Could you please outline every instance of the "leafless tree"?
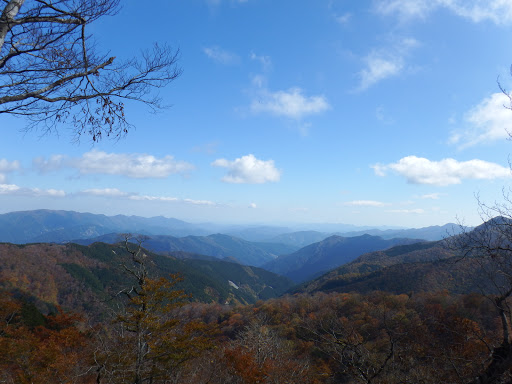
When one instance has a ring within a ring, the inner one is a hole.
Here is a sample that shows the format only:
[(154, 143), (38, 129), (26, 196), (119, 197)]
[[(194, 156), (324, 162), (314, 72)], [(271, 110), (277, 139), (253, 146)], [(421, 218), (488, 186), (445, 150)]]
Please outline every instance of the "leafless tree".
[(71, 124), (76, 140), (84, 136), (96, 141), (106, 136), (116, 138), (125, 135), (131, 126), (125, 116), (125, 100), (141, 101), (154, 111), (163, 108), (161, 99), (152, 92), (168, 84), (181, 74), (181, 70), (177, 65), (179, 50), (173, 50), (169, 46), (155, 44), (152, 49), (142, 52), (139, 58), (126, 61), (118, 60), (109, 53), (100, 53), (87, 27), (101, 17), (114, 15), (120, 10), (120, 0), (0, 0), (0, 113), (24, 117), (28, 119), (27, 129), (38, 128), (46, 132), (53, 132), (59, 124)]
[[(481, 289), (487, 292), (495, 307), (501, 323), (501, 340), (494, 346), (490, 346), (490, 354), (486, 365), (480, 374), (469, 382), (471, 384), (512, 383), (512, 189), (503, 188), (502, 193), (503, 197), (502, 201), (491, 204), (486, 204), (477, 196), (480, 214), (483, 224), (473, 230), (468, 229), (461, 225), (461, 234), (448, 239), (447, 245), (460, 253), (462, 259), (471, 259), (483, 275), (487, 277), (487, 281), (482, 286), (487, 286)], [(512, 109), (512, 93), (506, 90), (498, 78), (498, 85), (502, 93), (509, 99), (509, 103), (505, 104), (503, 108)], [(512, 132), (507, 131), (508, 135), (512, 139)], [(512, 171), (512, 164), (509, 159), (509, 164)]]
[(501, 323), (501, 340), (491, 347), (489, 358), (483, 371), (469, 383), (474, 384), (484, 384), (510, 382), (512, 369), (512, 236), (512, 201), (510, 193), (503, 190), (503, 202), (487, 205), (479, 200), (480, 213), (484, 223), (473, 230), (463, 229), (461, 234), (450, 238), (447, 244), (453, 249), (459, 251), (461, 259), (471, 259), (480, 271), (487, 281), (481, 283), (486, 287), (482, 288), (494, 304)]

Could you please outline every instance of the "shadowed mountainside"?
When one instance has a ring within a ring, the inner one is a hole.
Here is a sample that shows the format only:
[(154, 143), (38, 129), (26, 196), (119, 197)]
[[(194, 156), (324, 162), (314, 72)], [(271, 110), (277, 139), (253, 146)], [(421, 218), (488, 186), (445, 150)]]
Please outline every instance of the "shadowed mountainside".
[[(218, 234), (206, 236), (195, 236), (177, 237), (160, 235), (154, 236), (148, 236), (144, 243), (145, 247), (150, 251), (166, 255), (172, 252), (181, 251), (197, 254), (211, 256), (220, 259), (233, 259), (243, 264), (250, 265), (259, 266), (283, 254), (288, 254), (298, 249), (296, 247), (275, 243), (259, 243), (251, 242), (228, 235)], [(118, 234), (110, 234), (89, 239), (73, 240), (73, 242), (84, 245), (88, 245), (97, 242), (103, 242), (112, 244), (118, 242), (122, 237)]]
[(320, 242), (309, 245), (291, 254), (282, 256), (262, 266), (262, 267), (271, 271), (288, 277), (294, 281), (301, 282), (312, 278), (324, 272), (350, 262), (362, 254), (373, 251), (385, 249), (400, 244), (410, 244), (418, 242), (420, 240), (408, 239), (396, 239), (386, 240), (379, 237), (368, 235), (353, 237), (332, 236)]

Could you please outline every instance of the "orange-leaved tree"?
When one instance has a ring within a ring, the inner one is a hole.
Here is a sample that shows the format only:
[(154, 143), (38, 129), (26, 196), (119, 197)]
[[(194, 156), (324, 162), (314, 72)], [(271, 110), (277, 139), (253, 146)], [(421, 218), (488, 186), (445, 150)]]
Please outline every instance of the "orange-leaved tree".
[(87, 369), (86, 362), (88, 343), (87, 335), (78, 327), (82, 319), (77, 315), (64, 313), (60, 311), (54, 315), (44, 317), (44, 325), (30, 326), (23, 312), (24, 303), (14, 298), (7, 292), (0, 291), (0, 355), (0, 383), (22, 383), (41, 384), (53, 382), (70, 383), (90, 383), (94, 378)]
[(98, 335), (99, 342), (94, 357), (97, 368), (97, 383), (105, 382), (142, 384), (166, 382), (175, 376), (175, 370), (203, 350), (211, 347), (211, 329), (206, 324), (194, 321), (182, 322), (175, 315), (175, 311), (186, 303), (189, 298), (183, 290), (177, 289), (176, 284), (182, 279), (177, 275), (171, 275), (170, 279), (164, 278), (150, 278), (148, 269), (149, 257), (142, 248), (143, 239), (139, 239), (135, 248), (129, 242), (130, 236), (126, 235), (124, 242), (126, 251), (130, 259), (130, 263), (123, 263), (122, 267), (133, 281), (132, 285), (120, 291), (117, 296), (119, 300), (119, 308), (115, 313), (111, 327)]

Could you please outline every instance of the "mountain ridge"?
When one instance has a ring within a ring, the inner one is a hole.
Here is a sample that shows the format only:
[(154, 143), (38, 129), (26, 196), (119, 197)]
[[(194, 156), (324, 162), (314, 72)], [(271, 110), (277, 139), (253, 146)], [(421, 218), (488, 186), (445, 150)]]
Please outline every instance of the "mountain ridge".
[[(280, 244), (250, 242), (236, 237), (224, 234), (214, 234), (206, 236), (192, 236), (178, 237), (163, 235), (155, 235), (147, 236), (144, 240), (144, 246), (152, 252), (158, 253), (166, 255), (176, 251), (182, 251), (202, 255), (211, 256), (218, 259), (233, 258), (239, 262), (246, 265), (260, 266), (267, 262), (276, 258), (279, 254), (290, 253), (297, 250), (297, 248)], [(121, 239), (120, 234), (113, 233), (89, 239), (76, 239), (71, 242), (83, 245), (88, 245), (97, 242), (103, 242), (111, 244), (118, 243)]]
[[(272, 225), (234, 225), (207, 223), (194, 224), (174, 218), (169, 218), (162, 216), (148, 217), (121, 215), (108, 216), (104, 214), (83, 213), (74, 211), (39, 209), (38, 210), (18, 211), (0, 214), (0, 241), (20, 244), (38, 242), (52, 242), (61, 243), (77, 239), (96, 237), (110, 233), (120, 233), (125, 232), (152, 235), (169, 235), (177, 237), (192, 236), (205, 236), (218, 233), (228, 234), (248, 241), (265, 243), (278, 241), (290, 245), (301, 247), (321, 240), (333, 234), (346, 236), (347, 232), (351, 236), (374, 232), (388, 238), (394, 230), (394, 237), (408, 237), (430, 239), (425, 236), (410, 236), (406, 234), (407, 229), (392, 229), (385, 230), (368, 227), (361, 227), (345, 224), (299, 224), (286, 226)], [(421, 229), (409, 229), (417, 232), (421, 230), (427, 233), (435, 230), (435, 226)], [(438, 233), (436, 240), (440, 239), (443, 235)], [(311, 239), (306, 239), (308, 231)]]
[(361, 236), (351, 237), (344, 237), (336, 235), (331, 236), (319, 242), (311, 244), (291, 254), (280, 256), (276, 259), (266, 264), (262, 265), (262, 267), (276, 273), (284, 275), (298, 283), (312, 278), (317, 275), (347, 263), (359, 256), (370, 251), (385, 249), (400, 244), (410, 244), (422, 241), (415, 239), (394, 239), (386, 240), (376, 236), (366, 234)]

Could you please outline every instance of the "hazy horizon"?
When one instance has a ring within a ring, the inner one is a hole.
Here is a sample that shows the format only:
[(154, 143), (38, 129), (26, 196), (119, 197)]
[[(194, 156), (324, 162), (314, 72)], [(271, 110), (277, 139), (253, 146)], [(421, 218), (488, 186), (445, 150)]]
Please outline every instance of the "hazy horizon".
[(86, 214), (103, 215), (107, 217), (124, 216), (128, 217), (157, 218), (174, 219), (182, 221), (186, 223), (201, 226), (201, 225), (223, 227), (237, 227), (248, 228), (252, 227), (256, 228), (261, 227), (287, 228), (296, 231), (305, 231), (312, 230), (321, 231), (313, 228), (318, 227), (327, 227), (332, 226), (347, 227), (344, 231), (349, 232), (353, 231), (355, 232), (372, 229), (387, 230), (416, 229), (435, 226), (442, 226), (451, 224), (458, 225), (466, 225), (463, 223), (450, 222), (435, 224), (431, 226), (417, 227), (396, 226), (388, 225), (357, 225), (345, 222), (297, 222), (275, 221), (248, 222), (240, 221), (215, 221), (187, 220), (182, 218), (163, 215), (154, 215), (150, 216), (138, 215), (132, 215), (120, 213), (111, 215), (98, 212), (71, 210), (52, 209), (40, 208), (41, 209), (28, 210), (2, 211), (0, 215), (16, 213), (27, 213), (37, 211), (51, 211), (72, 212), (82, 214)]
[(332, 1), (206, 0), (175, 2), (156, 0), (143, 18), (140, 3), (124, 2), (120, 14), (93, 22), (90, 29), (99, 49), (119, 60), (130, 59), (155, 42), (166, 43), (180, 50), (181, 76), (159, 93), (165, 103), (173, 107), (153, 115), (144, 106), (126, 102), (127, 119), (137, 127), (119, 141), (104, 140), (94, 145), (87, 141), (76, 144), (67, 126), (45, 136), (43, 131), (23, 132), (27, 121), (2, 115), (0, 149), (0, 212), (39, 209), (72, 210), (110, 215), (165, 216), (191, 222), (260, 223), (340, 223), (361, 226), (418, 228), (456, 222), (474, 226), (481, 223), (475, 193), (488, 204), (502, 200), (502, 188), (510, 188), (511, 173), (507, 159), (512, 150), (507, 131), (512, 133), (512, 111), (504, 107), (511, 102), (500, 90), (496, 80), (507, 90), (512, 83), (509, 70), (512, 60), (508, 47), (512, 46), (512, 1), (458, 1), (388, 0), (357, 2)]

